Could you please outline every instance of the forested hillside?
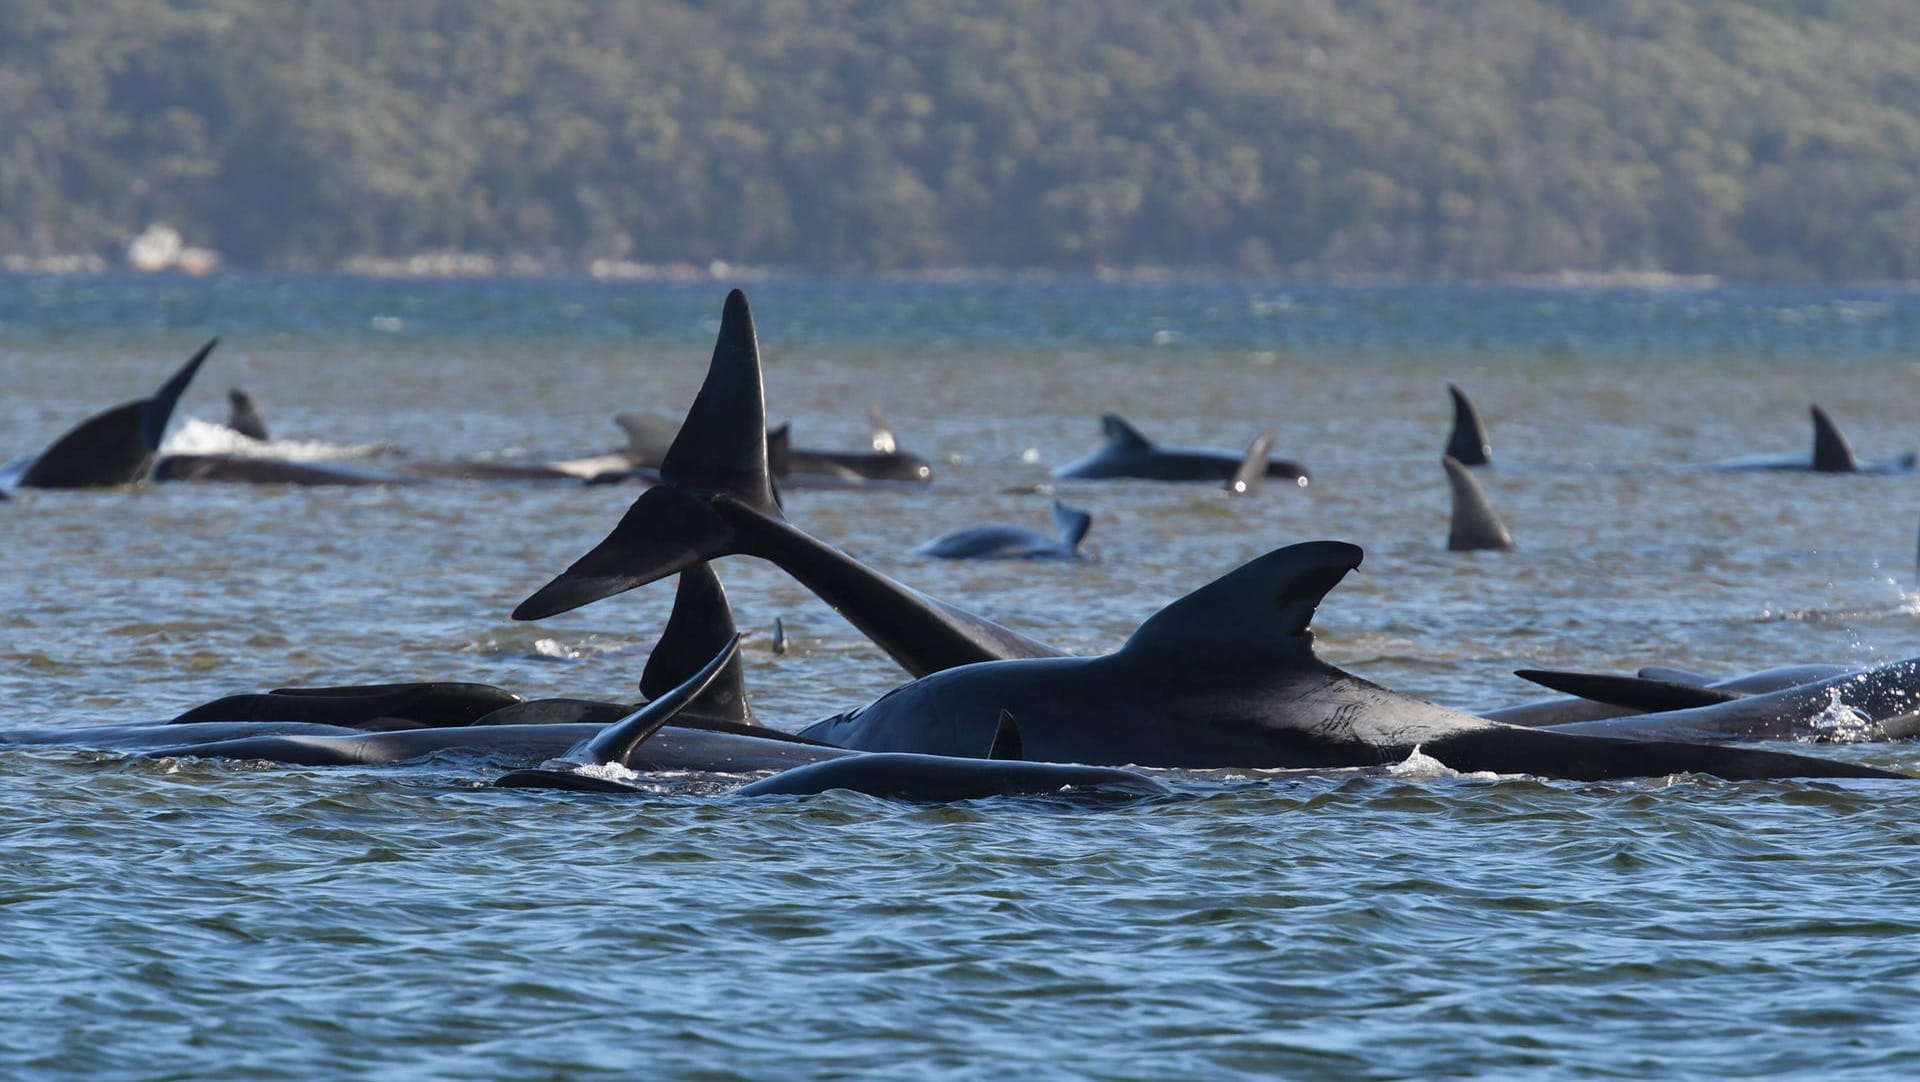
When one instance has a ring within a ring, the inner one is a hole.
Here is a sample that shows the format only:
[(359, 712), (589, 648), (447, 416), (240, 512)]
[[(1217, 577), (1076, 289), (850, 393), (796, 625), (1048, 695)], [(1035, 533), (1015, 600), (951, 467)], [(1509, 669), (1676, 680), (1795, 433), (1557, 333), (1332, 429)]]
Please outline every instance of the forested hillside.
[(1155, 266), (1266, 274), (1480, 278), (1540, 272), (1646, 270), (1786, 280), (1920, 279), (1920, 4), (1909, 0), (832, 0), (325, 0), (0, 1), (0, 253), (119, 252), (146, 224), (163, 220), (240, 267), (329, 268), (350, 257), (446, 249), (525, 257), (560, 271), (596, 258), (753, 264), (850, 273), (949, 267), (1062, 269)]

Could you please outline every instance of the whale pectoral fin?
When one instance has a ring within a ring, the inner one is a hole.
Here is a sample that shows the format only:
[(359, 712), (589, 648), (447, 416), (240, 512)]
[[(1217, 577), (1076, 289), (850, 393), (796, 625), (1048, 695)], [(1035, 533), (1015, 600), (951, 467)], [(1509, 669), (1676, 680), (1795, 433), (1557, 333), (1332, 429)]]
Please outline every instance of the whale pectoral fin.
[(669, 419), (621, 411), (612, 418), (613, 423), (622, 430), (628, 441), (627, 453), (635, 460), (635, 464), (657, 464), (678, 434), (679, 424)]
[(1671, 682), (1643, 677), (1530, 669), (1514, 671), (1516, 676), (1556, 691), (1587, 700), (1649, 713), (1713, 705), (1746, 697), (1739, 693), (1681, 682)]
[(621, 720), (609, 725), (591, 739), (581, 750), (583, 761), (590, 764), (625, 763), (634, 750), (671, 721), (710, 687), (723, 671), (738, 661), (740, 636), (736, 633), (721, 650), (698, 672), (667, 692)]
[(868, 413), (871, 429), (871, 447), (876, 454), (891, 455), (898, 453), (898, 445), (894, 434), (884, 417), (878, 405), (869, 407)]
[(1858, 461), (1849, 443), (1826, 412), (1815, 404), (1811, 409), (1814, 432), (1812, 467), (1813, 472), (1858, 472), (1860, 468)]
[(985, 758), (993, 760), (1025, 760), (1025, 756), (1020, 732), (1014, 717), (1011, 712), (1003, 708), (1000, 712), (995, 735)]
[(1478, 482), (1461, 462), (1450, 455), (1443, 455), (1442, 463), (1447, 475), (1452, 499), (1452, 507), (1447, 548), (1450, 552), (1482, 550), (1510, 551), (1516, 548), (1509, 530)]
[(1110, 449), (1140, 452), (1151, 451), (1153, 444), (1129, 423), (1113, 412), (1102, 415), (1103, 432)]
[[(703, 663), (739, 635), (722, 585), (709, 564), (699, 563), (681, 572), (674, 606), (659, 641), (648, 660), (639, 686), (649, 700), (659, 700), (699, 671)], [(687, 710), (706, 718), (724, 720), (740, 725), (757, 726), (746, 698), (742, 663), (736, 651), (735, 657)]]
[(1466, 467), (1486, 465), (1490, 460), (1491, 449), (1484, 424), (1474, 404), (1456, 385), (1448, 384), (1448, 391), (1454, 406), (1454, 422), (1445, 452)]
[(1234, 473), (1224, 484), (1226, 491), (1232, 494), (1251, 494), (1262, 488), (1267, 472), (1269, 451), (1275, 437), (1273, 430), (1269, 429), (1256, 438), (1250, 445)]
[(1057, 499), (1052, 502), (1052, 518), (1062, 547), (1076, 553), (1090, 529), (1092, 518), (1088, 512), (1066, 506)]

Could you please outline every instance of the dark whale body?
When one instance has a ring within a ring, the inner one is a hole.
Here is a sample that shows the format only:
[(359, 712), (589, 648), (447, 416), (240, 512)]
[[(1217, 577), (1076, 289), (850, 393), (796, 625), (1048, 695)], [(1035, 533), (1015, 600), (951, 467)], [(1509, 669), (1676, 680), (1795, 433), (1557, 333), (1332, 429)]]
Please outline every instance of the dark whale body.
[[(1126, 478), (1178, 482), (1195, 481), (1230, 482), (1241, 467), (1243, 456), (1224, 451), (1156, 445), (1115, 413), (1103, 414), (1102, 424), (1106, 442), (1098, 451), (1052, 471), (1055, 478), (1089, 480)], [(1264, 476), (1287, 479), (1303, 487), (1309, 482), (1308, 472), (1297, 463), (1282, 459), (1268, 459)]]
[(1885, 771), (1783, 753), (1680, 743), (1605, 739), (1503, 725), (1395, 693), (1327, 665), (1314, 655), (1308, 622), (1322, 597), (1362, 560), (1358, 546), (1324, 540), (1294, 545), (1266, 554), (1175, 602), (1146, 621), (1119, 651), (1102, 657), (1035, 659), (975, 664), (930, 675), (896, 689), (868, 706), (808, 727), (802, 735), (857, 749), (955, 755), (984, 744), (997, 710), (1018, 716), (1028, 757), (1059, 762), (1177, 767), (1350, 767), (1396, 763), (1418, 750), (1457, 770), (1529, 774), (1574, 780), (1596, 780), (1696, 772), (1731, 778), (1798, 777), (1900, 777)]

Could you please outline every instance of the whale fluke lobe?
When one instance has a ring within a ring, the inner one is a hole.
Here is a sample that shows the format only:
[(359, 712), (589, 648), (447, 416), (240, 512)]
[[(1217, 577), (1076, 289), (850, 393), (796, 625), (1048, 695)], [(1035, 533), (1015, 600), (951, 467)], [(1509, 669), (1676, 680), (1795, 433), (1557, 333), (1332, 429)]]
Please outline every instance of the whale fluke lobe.
[(1269, 451), (1275, 437), (1274, 431), (1269, 429), (1256, 438), (1250, 445), (1239, 466), (1224, 485), (1227, 492), (1237, 495), (1247, 495), (1258, 491), (1263, 485), (1267, 469)]
[(1467, 467), (1485, 465), (1490, 462), (1491, 448), (1483, 421), (1475, 405), (1456, 385), (1448, 384), (1448, 391), (1452, 399), (1454, 410), (1453, 426), (1445, 453)]
[(107, 410), (80, 423), (44, 451), (23, 474), (19, 483), (23, 487), (56, 488), (102, 487), (137, 483), (147, 477), (175, 406), (208, 355), (218, 343), (218, 338), (208, 341), (150, 397)]
[(1012, 761), (1026, 759), (1017, 722), (1010, 711), (1001, 709), (994, 738), (986, 757), (993, 760)]
[[(672, 613), (644, 669), (639, 689), (650, 700), (660, 700), (700, 671), (704, 663), (739, 635), (722, 585), (709, 564), (698, 563), (681, 572)], [(731, 661), (689, 710), (705, 718), (746, 726), (757, 726), (745, 695), (743, 664), (736, 650)]]
[(750, 309), (743, 293), (736, 288), (727, 295), (709, 372), (659, 469), (662, 479), (715, 493), (726, 492), (757, 507), (772, 508), (774, 501), (767, 465), (766, 411), (757, 339)]
[(1515, 547), (1511, 534), (1482, 487), (1461, 462), (1450, 455), (1443, 455), (1442, 462), (1446, 472), (1452, 497), (1452, 508), (1448, 542), (1449, 551), (1470, 551), (1481, 550), (1512, 551)]
[(1819, 405), (1812, 405), (1811, 411), (1814, 433), (1812, 472), (1831, 473), (1846, 473), (1859, 472), (1861, 467), (1850, 444), (1826, 412)]

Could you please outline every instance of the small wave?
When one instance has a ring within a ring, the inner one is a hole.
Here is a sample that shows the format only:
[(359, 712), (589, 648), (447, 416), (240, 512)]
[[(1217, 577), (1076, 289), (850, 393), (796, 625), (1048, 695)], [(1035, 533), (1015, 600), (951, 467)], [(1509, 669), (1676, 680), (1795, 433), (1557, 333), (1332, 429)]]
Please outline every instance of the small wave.
[(389, 443), (338, 444), (321, 441), (286, 440), (255, 440), (221, 424), (190, 417), (162, 444), (162, 454), (212, 454), (294, 461), (319, 461), (367, 457), (392, 451), (395, 446)]
[(1496, 780), (1501, 776), (1493, 772), (1464, 772), (1453, 769), (1438, 759), (1425, 753), (1417, 744), (1407, 758), (1386, 768), (1386, 774), (1390, 777), (1417, 780), (1456, 779), (1485, 780)]

